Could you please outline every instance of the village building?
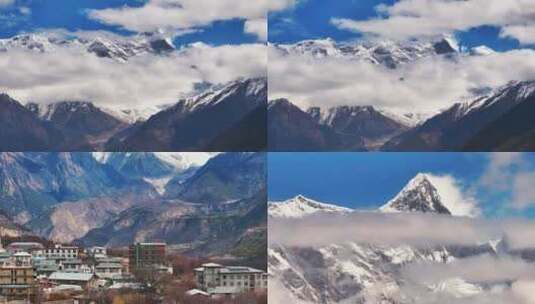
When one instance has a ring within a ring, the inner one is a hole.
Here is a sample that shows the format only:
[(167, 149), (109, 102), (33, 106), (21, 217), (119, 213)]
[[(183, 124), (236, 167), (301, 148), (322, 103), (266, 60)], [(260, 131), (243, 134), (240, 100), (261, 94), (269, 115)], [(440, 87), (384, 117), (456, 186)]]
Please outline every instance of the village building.
[(107, 251), (106, 247), (94, 246), (95, 247), (88, 248), (86, 252), (87, 252), (88, 255), (96, 259), (101, 258), (103, 258), (107, 257)]
[(0, 253), (0, 266), (10, 263), (12, 255), (9, 252), (3, 251), (1, 252)]
[(26, 252), (18, 252), (12, 255), (12, 259), (15, 265), (18, 266), (31, 266), (32, 257), (31, 254), (30, 254)]
[(36, 242), (14, 242), (9, 244), (6, 248), (7, 250), (10, 254), (14, 254), (20, 252), (26, 252), (32, 254), (37, 251), (43, 250), (44, 246), (40, 243)]
[(83, 263), (82, 262), (80, 259), (66, 259), (68, 260), (61, 261), (61, 269), (65, 272), (81, 272), (82, 270)]
[(137, 243), (130, 246), (129, 251), (129, 262), (130, 272), (134, 272), (138, 270), (146, 270), (153, 269), (157, 267), (165, 264), (166, 250), (166, 243)]
[(97, 281), (95, 275), (91, 273), (71, 272), (65, 272), (56, 272), (52, 273), (49, 277), (49, 281), (58, 285), (77, 285), (86, 290), (91, 289), (96, 287)]
[(66, 246), (58, 244), (53, 247), (44, 249), (39, 252), (39, 255), (48, 259), (66, 260), (67, 259), (77, 259), (79, 254), (79, 248), (75, 246)]
[(17, 252), (0, 266), (0, 295), (9, 301), (12, 300), (22, 300), (33, 301), (36, 294), (36, 285), (34, 279), (33, 267), (31, 264), (31, 255), (26, 252)]
[(56, 264), (55, 261), (51, 260), (41, 259), (34, 259), (33, 261), (34, 273), (39, 277), (41, 276), (48, 277), (51, 273), (59, 271), (60, 269), (59, 265)]
[(230, 295), (238, 293), (262, 291), (267, 289), (267, 273), (261, 270), (248, 267), (238, 266), (226, 266), (228, 267), (213, 263), (202, 264), (202, 267), (195, 269), (195, 276), (198, 286), (204, 291), (216, 295)]
[(110, 278), (110, 279), (119, 277), (122, 275), (123, 271), (123, 267), (121, 264), (117, 263), (101, 263), (95, 266), (95, 274), (100, 278)]

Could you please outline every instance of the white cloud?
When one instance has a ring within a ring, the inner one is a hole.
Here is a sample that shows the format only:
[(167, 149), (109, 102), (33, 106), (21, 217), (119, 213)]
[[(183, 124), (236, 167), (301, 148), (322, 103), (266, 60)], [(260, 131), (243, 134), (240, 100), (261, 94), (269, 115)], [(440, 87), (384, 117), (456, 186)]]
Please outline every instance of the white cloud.
[(514, 176), (513, 180), (512, 195), (512, 206), (517, 209), (524, 209), (535, 206), (535, 172), (520, 172)]
[(530, 304), (535, 304), (535, 295), (533, 292), (535, 289), (535, 280), (521, 280), (523, 281), (518, 281), (513, 283), (512, 288), (512, 292), (516, 297), (518, 299), (519, 303)]
[(495, 87), (507, 84), (510, 80), (535, 80), (535, 50), (516, 50), (484, 56), (463, 56), (455, 60), (451, 60), (441, 57), (430, 57), (393, 69), (388, 69), (380, 65), (343, 58), (314, 58), (310, 56), (283, 54), (273, 47), (269, 47), (270, 98), (288, 98), (302, 107), (315, 106), (358, 105), (370, 105), (404, 111), (435, 111), (452, 105), (475, 89), (485, 87)]
[(461, 183), (452, 176), (448, 175), (439, 175), (427, 174), (432, 184), (436, 186), (443, 202), (446, 208), (454, 215), (475, 217), (480, 215), (481, 211), (478, 206), (479, 203), (475, 197), (469, 193), (463, 190)]
[(30, 15), (31, 13), (31, 9), (29, 7), (21, 6), (23, 7), (19, 7), (19, 12), (23, 15)]
[(502, 37), (508, 37), (517, 39), (520, 43), (526, 45), (535, 44), (535, 24), (525, 24), (523, 25), (514, 25), (503, 27), (499, 35)]
[(256, 77), (265, 75), (267, 62), (264, 44), (228, 45), (214, 47), (201, 43), (196, 43), (166, 56), (146, 54), (132, 57), (124, 64), (107, 58), (100, 58), (82, 48), (72, 47), (57, 48), (52, 52), (38, 52), (21, 49), (14, 49), (0, 53), (0, 70), (11, 71), (0, 78), (0, 90), (8, 93), (22, 101), (48, 102), (64, 100), (79, 100), (92, 101), (100, 105), (129, 107), (148, 106), (177, 101), (178, 95), (191, 90), (194, 83), (205, 81), (216, 83), (223, 83), (239, 77)]
[[(535, 264), (527, 262), (521, 259), (508, 256), (499, 256), (481, 255), (472, 257), (459, 259), (449, 263), (420, 262), (406, 265), (400, 271), (404, 283), (401, 287), (401, 294), (405, 297), (416, 299), (425, 299), (425, 303), (436, 304), (456, 303), (477, 304), (490, 304), (507, 303), (534, 304), (535, 298), (532, 293), (535, 282)], [(488, 288), (482, 288), (473, 284), (483, 284)], [(510, 287), (506, 282), (512, 282)]]
[(13, 0), (0, 0), (0, 8), (3, 7), (12, 6), (10, 5), (14, 4), (15, 1)]
[(489, 161), (485, 169), (475, 187), (488, 194), (506, 194), (506, 200), (504, 206), (510, 208), (521, 210), (527, 209), (535, 206), (535, 177), (535, 173), (526, 158), (531, 154), (510, 152), (512, 153), (489, 153)]
[(258, 0), (254, 1), (246, 0), (149, 0), (143, 7), (131, 7), (111, 8), (99, 10), (93, 10), (89, 12), (89, 17), (111, 25), (117, 25), (129, 30), (140, 32), (150, 32), (162, 29), (168, 31), (173, 32), (206, 26), (214, 22), (235, 19), (241, 19), (248, 20), (245, 29), (247, 33), (255, 32), (261, 38), (265, 35), (258, 23), (264, 21), (267, 28), (267, 12), (273, 10), (282, 10), (294, 4), (296, 0)]
[(427, 285), (436, 284), (449, 279), (456, 278), (462, 278), (467, 281), (473, 282), (486, 283), (508, 281), (512, 281), (520, 279), (535, 279), (535, 264), (527, 262), (519, 258), (515, 258), (508, 256), (500, 256), (481, 255), (457, 260), (450, 263), (423, 262), (410, 264), (401, 269), (401, 274), (407, 279)]
[(489, 153), (489, 158), (488, 163), (482, 175), (481, 176), (478, 184), (493, 191), (502, 191), (510, 189), (514, 170), (520, 166), (523, 162), (523, 153), (507, 152), (502, 153)]
[(350, 242), (391, 246), (407, 245), (428, 248), (434, 246), (463, 245), (473, 245), (507, 236), (509, 246), (514, 249), (535, 248), (535, 238), (532, 232), (535, 227), (535, 222), (520, 220), (488, 220), (415, 213), (391, 214), (386, 214), (370, 212), (356, 212), (348, 215), (338, 216), (327, 214), (307, 217), (303, 219), (286, 220), (282, 219), (270, 219), (270, 228), (269, 243), (293, 246), (325, 246), (331, 244), (341, 244)]
[(263, 41), (267, 41), (268, 30), (267, 19), (263, 18), (259, 18), (261, 19), (248, 20), (245, 22), (244, 27), (244, 32), (252, 34), (257, 36), (259, 40)]
[(269, 65), (270, 99), (279, 98), (288, 98), (302, 107), (312, 106), (359, 105), (372, 105), (395, 110), (428, 112), (451, 106), (455, 102), (475, 89), (486, 87), (495, 87), (506, 84), (511, 80), (535, 80), (535, 51), (526, 49), (493, 54), (485, 56), (462, 56), (454, 60), (435, 56), (418, 60), (414, 63), (401, 66), (396, 69), (388, 69), (379, 65), (343, 58), (314, 58), (310, 56), (284, 54), (273, 47), (269, 47)]
[(396, 39), (404, 39), (427, 36), (433, 36), (456, 31), (463, 31), (483, 25), (500, 26), (507, 26), (533, 22), (533, 14), (535, 14), (535, 3), (530, 0), (477, 0), (463, 1), (441, 0), (401, 0), (390, 6), (382, 4), (375, 9), (384, 17), (362, 21), (357, 21), (349, 19), (333, 19), (332, 23), (342, 29), (349, 30)]

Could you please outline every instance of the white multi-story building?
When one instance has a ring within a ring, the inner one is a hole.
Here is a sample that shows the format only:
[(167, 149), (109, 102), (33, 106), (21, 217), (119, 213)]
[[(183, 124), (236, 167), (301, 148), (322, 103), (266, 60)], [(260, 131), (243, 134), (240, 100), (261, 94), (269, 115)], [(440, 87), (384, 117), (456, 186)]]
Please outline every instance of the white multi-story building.
[(64, 272), (81, 272), (81, 271), (83, 264), (81, 260), (77, 259), (68, 259), (61, 262), (61, 267)]
[(261, 270), (248, 267), (238, 266), (230, 266), (226, 267), (215, 263), (202, 264), (202, 267), (194, 269), (197, 283), (201, 289), (211, 294), (233, 294), (254, 291), (263, 291), (267, 289), (267, 273)]
[(103, 258), (107, 257), (107, 251), (106, 247), (94, 246), (95, 247), (88, 248), (87, 251), (88, 255), (89, 255), (95, 258)]
[(100, 278), (107, 278), (111, 279), (116, 278), (121, 276), (123, 272), (123, 267), (121, 264), (117, 263), (101, 263), (95, 266), (95, 274)]
[(64, 246), (58, 244), (51, 248), (46, 248), (38, 252), (38, 255), (44, 257), (48, 259), (76, 259), (78, 258), (79, 248), (75, 246)]

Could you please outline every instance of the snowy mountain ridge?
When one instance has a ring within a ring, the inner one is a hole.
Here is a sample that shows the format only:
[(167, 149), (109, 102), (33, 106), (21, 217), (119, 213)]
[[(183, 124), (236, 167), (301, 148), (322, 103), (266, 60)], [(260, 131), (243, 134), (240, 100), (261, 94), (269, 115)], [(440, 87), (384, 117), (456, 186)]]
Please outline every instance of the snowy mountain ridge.
[(332, 107), (313, 107), (308, 109), (308, 113), (313, 109), (317, 109), (319, 116), (319, 122), (326, 125), (332, 125), (333, 121), (341, 111), (351, 111), (351, 116), (355, 116), (361, 113), (366, 112), (375, 111), (392, 120), (402, 125), (409, 127), (414, 127), (419, 125), (425, 121), (429, 116), (429, 114), (419, 113), (405, 113), (399, 114), (391, 110), (380, 108), (373, 106), (336, 106)]
[(351, 209), (330, 204), (322, 203), (308, 198), (302, 195), (296, 195), (298, 196), (282, 202), (268, 202), (268, 216), (276, 218), (300, 218), (317, 213), (345, 213), (352, 212)]
[[(147, 152), (127, 152), (123, 153), (125, 158), (131, 157), (137, 155), (135, 154), (147, 153), (155, 155), (158, 159), (164, 162), (169, 165), (171, 165), (178, 171), (183, 171), (193, 167), (199, 167), (203, 165), (210, 159), (214, 157), (220, 153), (213, 152)], [(92, 152), (92, 156), (100, 163), (107, 163), (110, 156), (118, 152)]]
[(305, 40), (294, 44), (278, 44), (272, 46), (279, 50), (284, 54), (293, 55), (304, 55), (316, 58), (324, 58), (328, 57), (339, 58), (345, 58), (353, 60), (364, 61), (374, 64), (383, 65), (389, 68), (395, 68), (401, 65), (415, 61), (422, 58), (437, 55), (443, 55), (462, 54), (459, 44), (453, 36), (446, 35), (440, 39), (432, 41), (422, 41), (398, 42), (386, 40), (367, 41), (355, 43), (351, 42), (338, 43), (332, 39)]
[(519, 103), (530, 97), (535, 96), (535, 81), (512, 81), (507, 84), (499, 87), (479, 96), (472, 97), (472, 99), (464, 102), (458, 103), (454, 106), (456, 109), (456, 117), (459, 119), (474, 112), (487, 108), (504, 99), (501, 98), (507, 95), (512, 95), (512, 100), (506, 99), (515, 103)]
[[(276, 243), (271, 244), (268, 253), (268, 268), (271, 275), (270, 282), (278, 289), (271, 295), (275, 298), (287, 298), (296, 303), (375, 303), (391, 304), (408, 303), (421, 303), (416, 299), (400, 295), (404, 281), (399, 275), (401, 268), (412, 263), (451, 263), (463, 257), (481, 254), (501, 254), (503, 245), (501, 240), (490, 240), (469, 248), (452, 248), (441, 246), (418, 248), (407, 245), (395, 246), (349, 243), (328, 245), (317, 248), (287, 247)], [(425, 212), (457, 216), (448, 210), (440, 195), (440, 186), (433, 182), (433, 176), (425, 173), (419, 173), (407, 183), (395, 197), (376, 211), (385, 213), (398, 212)], [(270, 203), (268, 211), (270, 217), (285, 219), (297, 219), (322, 212), (334, 214), (338, 213), (357, 212), (350, 209), (330, 204), (326, 204), (311, 200), (300, 195), (284, 202)], [(475, 282), (468, 282), (459, 278), (451, 278), (425, 287), (430, 291), (437, 294), (441, 293), (458, 298), (466, 298), (485, 291), (489, 286)]]
[(246, 86), (246, 90), (245, 94), (248, 96), (252, 96), (257, 94), (263, 90), (267, 90), (267, 83), (266, 78), (261, 77), (259, 78), (255, 78), (247, 79), (241, 78), (228, 83), (214, 86), (212, 86), (205, 91), (197, 95), (194, 95), (186, 98), (181, 101), (184, 105), (184, 107), (187, 111), (192, 112), (208, 107), (214, 106), (225, 99), (228, 96), (232, 95), (244, 85)]
[(0, 52), (5, 52), (14, 49), (18, 49), (42, 52), (51, 52), (57, 49), (64, 48), (73, 48), (87, 51), (88, 53), (92, 53), (99, 57), (104, 57), (123, 62), (134, 56), (150, 53), (155, 54), (175, 50), (172, 40), (168, 37), (157, 35), (138, 35), (126, 39), (117, 37), (90, 35), (79, 37), (71, 35), (58, 33), (32, 33), (30, 34), (22, 34), (4, 39), (0, 39)]

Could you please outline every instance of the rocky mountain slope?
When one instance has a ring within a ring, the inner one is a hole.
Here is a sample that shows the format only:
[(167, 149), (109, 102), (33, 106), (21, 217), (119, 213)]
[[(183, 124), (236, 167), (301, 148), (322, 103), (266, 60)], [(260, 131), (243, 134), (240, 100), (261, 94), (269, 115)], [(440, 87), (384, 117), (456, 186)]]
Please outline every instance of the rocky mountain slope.
[[(278, 244), (274, 241), (270, 246), (268, 253), (268, 264), (271, 277), (270, 298), (288, 299), (295, 303), (421, 303), (410, 297), (400, 297), (401, 288), (405, 283), (400, 275), (401, 268), (411, 263), (424, 262), (449, 263), (455, 260), (483, 254), (495, 255), (503, 252), (504, 247), (493, 241), (466, 247), (446, 246), (434, 246), (417, 248), (410, 246), (390, 246), (354, 243), (335, 244), (319, 247), (291, 247)], [(420, 213), (441, 214), (445, 216), (452, 216), (440, 194), (441, 190), (424, 174), (419, 174), (405, 186), (399, 194), (375, 212)], [(286, 202), (269, 203), (269, 216), (276, 219), (287, 218), (303, 218), (317, 213), (326, 216), (357, 211), (318, 202), (299, 196)], [(437, 286), (428, 286), (433, 291), (446, 292), (459, 298), (466, 297), (490, 288), (489, 284), (480, 284), (459, 279), (452, 279), (443, 282)]]
[(64, 141), (64, 135), (49, 124), (38, 119), (34, 114), (19, 103), (5, 94), (0, 94), (0, 139), (0, 151), (45, 151), (54, 147), (61, 147)]
[(125, 188), (142, 188), (144, 184), (140, 181), (123, 176), (111, 168), (98, 163), (90, 153), (42, 153), (26, 152), (24, 153), (0, 153), (0, 195), (2, 202), (2, 209), (22, 222), (26, 221), (55, 205), (67, 201), (75, 201), (88, 198), (108, 196)]
[[(193, 254), (233, 254), (240, 255), (259, 251), (258, 244), (263, 239), (265, 244), (267, 233), (265, 181), (265, 153), (92, 153), (27, 153), (0, 153), (0, 192), (2, 203), (0, 212), (0, 228), (11, 234), (26, 232), (57, 241), (66, 242), (76, 241), (94, 245), (124, 246), (134, 241), (164, 240), (170, 244), (180, 246)], [(241, 249), (232, 253), (238, 243)], [(11, 218), (24, 225), (15, 224)]]
[[(140, 242), (157, 239), (165, 241), (171, 244), (180, 244), (188, 246), (189, 253), (201, 253), (222, 254), (234, 250), (242, 238), (253, 232), (257, 234), (259, 230), (265, 232), (267, 228), (266, 202), (265, 191), (262, 190), (253, 196), (242, 200), (215, 213), (213, 209), (207, 209), (203, 205), (188, 203), (181, 201), (167, 201), (149, 205), (138, 206), (127, 209), (116, 216), (106, 224), (89, 232), (76, 242), (87, 245), (125, 246), (133, 242)], [(248, 248), (258, 254), (258, 248)], [(265, 241), (262, 250), (266, 248)]]
[(268, 145), (270, 151), (298, 151), (311, 150), (315, 151), (330, 150), (350, 150), (357, 151), (377, 149), (386, 141), (414, 127), (418, 123), (405, 116), (400, 116), (369, 106), (341, 106), (324, 109), (316, 107), (310, 108), (305, 112), (286, 99), (270, 101), (268, 108)]
[(25, 106), (5, 94), (0, 95), (0, 119), (0, 140), (0, 151), (182, 151), (253, 151), (265, 149), (266, 130), (265, 125), (266, 116), (267, 82), (265, 78), (257, 79), (240, 79), (224, 85), (212, 86), (208, 89), (169, 106), (148, 111), (150, 117), (141, 117), (137, 110), (113, 110), (101, 108), (90, 102), (80, 101), (61, 101), (48, 104), (29, 103)]
[[(258, 78), (256, 79), (245, 79), (232, 82), (223, 87), (210, 90), (196, 96), (181, 100), (173, 106), (154, 115), (145, 122), (136, 126), (129, 132), (123, 136), (113, 137), (107, 145), (107, 150), (118, 151), (220, 151), (219, 146), (224, 146), (232, 151), (239, 150), (244, 151), (251, 150), (240, 142), (235, 141), (236, 136), (255, 130), (259, 134), (249, 134), (250, 138), (258, 135), (260, 139), (265, 137), (265, 126), (261, 125), (263, 121), (248, 121), (250, 115), (256, 111), (266, 107), (267, 97), (267, 78)], [(233, 147), (226, 143), (220, 134), (226, 134), (232, 142), (237, 144)], [(238, 128), (242, 123), (248, 130)]]
[(33, 103), (29, 103), (25, 106), (42, 120), (49, 122), (58, 130), (60, 130), (68, 140), (71, 147), (80, 147), (80, 149), (92, 149), (101, 150), (105, 142), (114, 134), (126, 128), (128, 124), (113, 116), (103, 111), (89, 102), (59, 102), (51, 104), (45, 105)]
[(179, 199), (185, 201), (201, 203), (207, 205), (218, 205), (231, 203), (244, 198), (253, 196), (261, 190), (265, 188), (266, 180), (266, 153), (243, 153), (228, 153), (219, 155), (211, 159), (191, 177), (184, 181), (175, 179), (170, 181), (166, 187), (165, 197), (171, 199)]
[[(452, 101), (453, 105), (421, 121), (406, 119), (420, 117), (422, 114), (392, 114), (388, 111), (367, 106), (345, 106), (330, 108), (312, 108), (305, 111), (337, 135), (335, 136), (308, 121), (300, 109), (296, 108), (278, 106), (268, 113), (268, 122), (270, 149), (275, 151), (286, 150), (311, 150), (315, 151), (330, 150), (356, 151), (369, 150), (404, 151), (532, 151), (535, 130), (531, 118), (533, 114), (533, 81), (513, 81), (503, 86), (495, 88), (480, 88), (471, 93), (472, 97), (464, 97), (464, 102)], [(479, 46), (471, 49), (461, 48), (453, 37), (446, 36), (434, 41), (411, 41), (405, 42), (377, 41), (338, 43), (332, 40), (308, 40), (290, 45), (270, 45), (283, 56), (310, 56), (312, 61), (323, 58), (342, 58), (346, 60), (362, 61), (392, 69), (398, 69), (429, 57), (434, 57), (454, 61), (462, 58), (491, 55), (496, 52), (486, 46)]]
[(386, 143), (383, 149), (393, 151), (426, 151), (467, 150), (499, 150), (501, 146), (512, 149), (516, 148), (529, 147), (530, 143), (518, 140), (524, 137), (528, 139), (530, 134), (534, 132), (533, 125), (528, 117), (533, 110), (533, 103), (535, 99), (535, 82), (513, 82), (505, 86), (465, 103), (458, 103), (431, 118), (416, 128), (398, 136)]

